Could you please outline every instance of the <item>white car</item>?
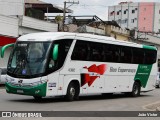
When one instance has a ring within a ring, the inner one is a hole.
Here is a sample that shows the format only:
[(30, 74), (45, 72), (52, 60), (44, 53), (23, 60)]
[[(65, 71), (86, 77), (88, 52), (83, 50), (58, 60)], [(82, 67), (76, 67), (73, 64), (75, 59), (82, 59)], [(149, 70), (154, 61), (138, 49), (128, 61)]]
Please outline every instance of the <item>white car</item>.
[(0, 68), (0, 84), (5, 84), (6, 80), (7, 69), (5, 68)]

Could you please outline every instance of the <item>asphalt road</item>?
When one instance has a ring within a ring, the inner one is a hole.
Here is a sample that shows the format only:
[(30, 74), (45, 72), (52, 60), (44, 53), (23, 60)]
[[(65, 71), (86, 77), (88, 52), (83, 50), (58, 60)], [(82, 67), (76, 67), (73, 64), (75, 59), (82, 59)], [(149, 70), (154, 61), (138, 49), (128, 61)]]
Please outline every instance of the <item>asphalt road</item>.
[[(145, 93), (141, 93), (141, 96), (139, 97), (134, 98), (127, 96), (123, 94), (116, 94), (108, 98), (109, 97), (103, 97), (100, 95), (82, 96), (81, 95), (80, 100), (71, 102), (64, 101), (64, 99), (62, 98), (44, 98), (42, 101), (38, 102), (33, 99), (33, 97), (20, 95), (8, 94), (5, 92), (4, 87), (0, 87), (0, 111), (155, 111), (160, 104), (160, 89), (156, 89), (153, 91)], [(53, 118), (51, 118), (37, 118), (37, 120), (49, 120)], [(59, 117), (55, 119), (62, 119), (69, 120), (74, 119), (76, 118), (59, 118)], [(137, 119), (143, 120), (143, 119), (147, 120), (148, 119), (149, 120), (151, 118), (139, 118)], [(77, 118), (75, 119), (77, 120), (81, 120), (86, 119), (83, 117), (81, 118)], [(125, 117), (126, 118), (117, 118), (120, 120), (123, 119), (129, 119)], [(160, 118), (153, 118), (153, 120), (157, 120)], [(112, 120), (117, 119), (112, 117), (110, 119)], [(101, 117), (98, 119), (107, 119), (105, 118)], [(91, 117), (87, 119), (92, 119)], [(92, 118), (97, 120), (94, 116), (94, 118)], [(136, 118), (132, 118), (130, 119), (134, 119)], [(14, 120), (13, 117), (12, 120)], [(14, 119), (17, 120), (17, 118)]]

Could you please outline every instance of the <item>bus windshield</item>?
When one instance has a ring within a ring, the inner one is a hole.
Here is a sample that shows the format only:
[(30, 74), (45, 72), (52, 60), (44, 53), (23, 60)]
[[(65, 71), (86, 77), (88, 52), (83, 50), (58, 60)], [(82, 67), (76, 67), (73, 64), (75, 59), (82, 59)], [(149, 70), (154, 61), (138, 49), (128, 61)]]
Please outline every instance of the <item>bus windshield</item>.
[(9, 60), (7, 69), (9, 73), (15, 76), (20, 77), (28, 77), (26, 76), (31, 77), (33, 75), (37, 75), (41, 74), (45, 72), (45, 68), (47, 60), (47, 57), (51, 43), (49, 42), (18, 42), (15, 47), (11, 55)]

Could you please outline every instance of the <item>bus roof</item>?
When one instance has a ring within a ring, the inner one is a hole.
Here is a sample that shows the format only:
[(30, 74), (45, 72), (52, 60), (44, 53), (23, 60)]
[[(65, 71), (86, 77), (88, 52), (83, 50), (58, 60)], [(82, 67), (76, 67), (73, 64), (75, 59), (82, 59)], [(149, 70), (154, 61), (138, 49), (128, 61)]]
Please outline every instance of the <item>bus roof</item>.
[[(122, 45), (136, 47), (145, 48), (143, 49), (148, 49), (157, 50), (157, 48), (153, 46), (144, 45), (131, 42), (119, 40), (114, 39), (116, 38), (111, 37), (96, 35), (85, 33), (77, 33), (61, 32), (42, 32), (38, 33), (33, 33), (24, 35), (20, 37), (19, 37), (17, 41), (52, 41), (62, 39), (75, 39), (76, 36), (78, 40), (78, 38), (81, 39), (86, 38), (87, 40), (88, 41), (100, 42), (105, 43), (107, 43), (105, 42), (115, 44)], [(91, 39), (87, 39), (88, 38), (93, 38)]]

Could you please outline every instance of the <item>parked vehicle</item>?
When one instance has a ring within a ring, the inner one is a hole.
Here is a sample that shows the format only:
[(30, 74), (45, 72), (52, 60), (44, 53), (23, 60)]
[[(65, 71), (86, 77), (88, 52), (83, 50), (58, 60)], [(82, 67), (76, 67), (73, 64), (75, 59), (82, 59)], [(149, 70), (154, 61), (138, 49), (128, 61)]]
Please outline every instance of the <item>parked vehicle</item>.
[(6, 81), (7, 68), (0, 68), (0, 84), (4, 84)]

